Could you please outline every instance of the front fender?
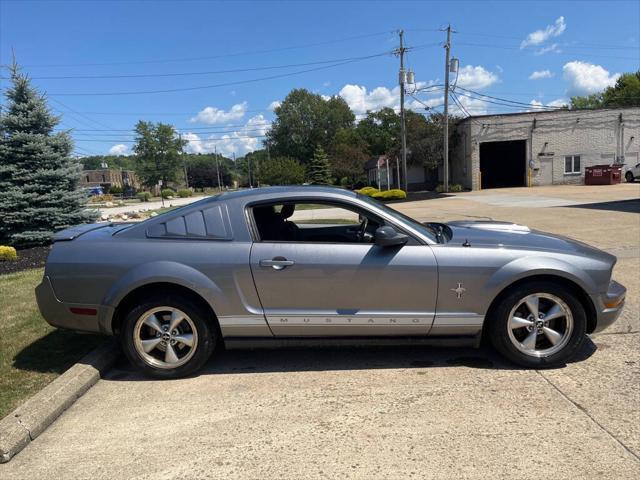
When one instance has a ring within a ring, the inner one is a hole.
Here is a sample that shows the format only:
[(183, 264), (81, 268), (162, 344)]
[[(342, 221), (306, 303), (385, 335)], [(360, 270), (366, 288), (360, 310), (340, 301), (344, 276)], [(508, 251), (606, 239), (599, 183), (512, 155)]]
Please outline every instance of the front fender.
[(191, 267), (177, 262), (167, 261), (156, 261), (139, 265), (129, 270), (117, 279), (112, 285), (102, 301), (104, 308), (103, 314), (99, 320), (102, 331), (111, 332), (111, 325), (116, 308), (127, 294), (139, 287), (154, 283), (169, 283), (179, 285), (189, 289), (200, 295), (210, 306), (213, 310), (217, 312), (226, 310), (226, 302), (222, 290), (208, 277), (201, 272)]
[[(579, 286), (587, 293), (594, 293), (598, 290), (595, 282), (581, 270), (567, 261), (552, 257), (538, 256), (528, 256), (515, 259), (496, 270), (486, 283), (486, 289), (496, 294), (500, 292), (509, 285), (526, 278), (541, 275), (551, 275), (564, 278), (571, 281)], [(494, 298), (493, 294), (490, 298)]]

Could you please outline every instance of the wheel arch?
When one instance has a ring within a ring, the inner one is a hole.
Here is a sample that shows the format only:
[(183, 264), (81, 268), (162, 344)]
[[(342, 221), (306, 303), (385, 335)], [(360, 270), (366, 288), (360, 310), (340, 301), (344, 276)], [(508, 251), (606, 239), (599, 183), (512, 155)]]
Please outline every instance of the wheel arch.
[(165, 261), (161, 261), (142, 265), (130, 270), (115, 282), (103, 301), (103, 305), (109, 306), (109, 310), (102, 320), (104, 331), (116, 333), (121, 321), (122, 312), (136, 299), (143, 295), (155, 294), (160, 291), (171, 293), (178, 292), (196, 302), (212, 314), (212, 318), (219, 332), (220, 328), (216, 316), (223, 314), (226, 304), (222, 291), (212, 280), (201, 272), (183, 264)]
[[(587, 333), (593, 332), (597, 326), (596, 308), (587, 292), (580, 284), (566, 276), (555, 273), (543, 273), (522, 277), (503, 287), (494, 298), (487, 309), (486, 320), (491, 320), (493, 314), (496, 308), (504, 298), (507, 295), (514, 289), (528, 283), (537, 282), (537, 281), (551, 283), (565, 287), (572, 291), (580, 302), (585, 310), (587, 321)], [(484, 327), (483, 332), (488, 331)]]
[(188, 299), (196, 304), (204, 310), (208, 314), (212, 324), (216, 330), (217, 338), (221, 338), (219, 323), (215, 312), (210, 303), (197, 292), (180, 284), (168, 282), (152, 282), (136, 287), (124, 296), (115, 308), (111, 321), (111, 331), (116, 335), (120, 334), (122, 323), (127, 313), (142, 299), (152, 296), (163, 295), (173, 295)]

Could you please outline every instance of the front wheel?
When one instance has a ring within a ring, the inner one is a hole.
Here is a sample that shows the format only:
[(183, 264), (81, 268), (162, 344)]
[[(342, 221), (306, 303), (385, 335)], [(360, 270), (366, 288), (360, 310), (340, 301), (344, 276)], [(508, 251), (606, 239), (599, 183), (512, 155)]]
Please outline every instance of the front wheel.
[(625, 178), (628, 183), (630, 183), (634, 182), (634, 176), (632, 172), (631, 171), (627, 171), (625, 175)]
[(121, 337), (123, 349), (130, 362), (145, 374), (159, 378), (178, 378), (191, 374), (203, 366), (213, 352), (215, 344), (214, 332), (206, 313), (200, 306), (185, 298), (169, 296), (147, 299), (131, 309), (125, 317)]
[(586, 337), (586, 314), (584, 308), (573, 291), (560, 284), (541, 282), (532, 282), (517, 287), (508, 293), (494, 311), (489, 324), (490, 339), (495, 348), (510, 360), (519, 365), (531, 368), (549, 368), (564, 365), (582, 346)]

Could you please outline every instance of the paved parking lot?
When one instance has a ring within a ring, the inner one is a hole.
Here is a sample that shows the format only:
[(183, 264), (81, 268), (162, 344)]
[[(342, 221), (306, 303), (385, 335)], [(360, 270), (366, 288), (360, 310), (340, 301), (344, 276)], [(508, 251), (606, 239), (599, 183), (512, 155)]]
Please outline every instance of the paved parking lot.
[(620, 259), (613, 276), (629, 288), (625, 314), (609, 331), (593, 337), (576, 361), (558, 370), (530, 371), (514, 368), (488, 349), (341, 349), (233, 352), (217, 353), (202, 373), (194, 378), (162, 382), (143, 379), (122, 362), (11, 462), (0, 466), (0, 479), (89, 478), (437, 478), (537, 478), (570, 479), (583, 478), (640, 479), (640, 184), (627, 184), (608, 187), (545, 187), (465, 193), (452, 197), (394, 205), (398, 209), (421, 220), (444, 220), (485, 217), (522, 223), (538, 229), (571, 236), (616, 254)]

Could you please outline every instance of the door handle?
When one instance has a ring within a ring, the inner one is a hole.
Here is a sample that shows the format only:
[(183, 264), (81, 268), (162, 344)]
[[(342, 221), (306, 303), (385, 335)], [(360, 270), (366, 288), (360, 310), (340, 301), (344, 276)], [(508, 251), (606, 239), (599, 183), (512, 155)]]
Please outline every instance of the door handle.
[(281, 270), (287, 267), (295, 264), (295, 262), (287, 259), (283, 257), (276, 257), (270, 260), (268, 259), (260, 260), (259, 265), (262, 267), (271, 267), (276, 270)]

